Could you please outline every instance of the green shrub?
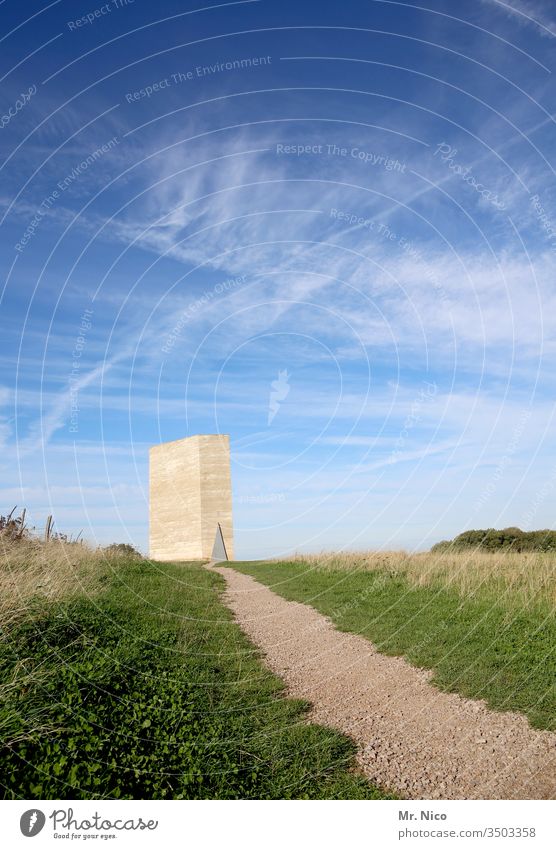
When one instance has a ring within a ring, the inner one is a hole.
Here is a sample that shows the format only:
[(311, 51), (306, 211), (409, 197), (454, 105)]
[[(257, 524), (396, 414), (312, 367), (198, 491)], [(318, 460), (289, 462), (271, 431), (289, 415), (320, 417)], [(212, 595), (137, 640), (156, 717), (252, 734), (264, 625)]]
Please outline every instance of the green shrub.
[(459, 549), (477, 548), (489, 550), (507, 549), (520, 552), (529, 551), (551, 551), (556, 550), (556, 531), (547, 529), (527, 532), (515, 527), (511, 527), (500, 530), (492, 528), (481, 530), (469, 530), (460, 534), (451, 541), (441, 541), (432, 547), (431, 552), (440, 552), (452, 549), (461, 550)]
[(126, 543), (112, 543), (104, 548), (105, 552), (110, 555), (120, 555), (129, 557), (133, 556), (138, 557), (142, 557), (141, 553), (130, 544)]

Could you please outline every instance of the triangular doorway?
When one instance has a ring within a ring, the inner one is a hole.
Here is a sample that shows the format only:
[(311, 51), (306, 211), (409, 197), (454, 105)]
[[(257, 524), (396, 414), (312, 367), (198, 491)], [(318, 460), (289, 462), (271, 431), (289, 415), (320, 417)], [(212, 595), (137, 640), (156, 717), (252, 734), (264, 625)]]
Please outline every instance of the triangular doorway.
[(212, 560), (228, 560), (228, 557), (220, 523), (217, 524), (217, 525), (214, 543), (212, 553)]

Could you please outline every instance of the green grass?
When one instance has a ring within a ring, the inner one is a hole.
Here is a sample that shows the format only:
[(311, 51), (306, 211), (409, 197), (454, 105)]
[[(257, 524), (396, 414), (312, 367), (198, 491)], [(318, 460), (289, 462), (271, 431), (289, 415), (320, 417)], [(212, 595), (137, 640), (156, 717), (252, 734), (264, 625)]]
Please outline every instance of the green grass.
[(373, 642), (385, 654), (405, 656), (413, 665), (434, 670), (433, 681), (439, 688), (473, 698), (484, 699), (493, 709), (521, 711), (534, 727), (556, 730), (556, 621), (553, 610), (547, 605), (517, 607), (509, 600), (505, 603), (486, 586), (467, 598), (454, 590), (437, 585), (414, 586), (401, 575), (382, 570), (350, 572), (345, 569), (310, 569), (303, 563), (260, 562), (256, 563), (233, 563), (234, 568), (251, 575), (288, 599), (309, 604), (330, 618), (339, 629), (361, 634)]
[(388, 798), (354, 771), (354, 744), (333, 730), (305, 722), (307, 704), (284, 697), (282, 682), (266, 669), (220, 600), (223, 578), (196, 565), (158, 564), (123, 559), (115, 575), (105, 577), (99, 593), (49, 605), (42, 603), (0, 641), (0, 731), (3, 743), (0, 752), (0, 778), (4, 798), (150, 798), (157, 799)]

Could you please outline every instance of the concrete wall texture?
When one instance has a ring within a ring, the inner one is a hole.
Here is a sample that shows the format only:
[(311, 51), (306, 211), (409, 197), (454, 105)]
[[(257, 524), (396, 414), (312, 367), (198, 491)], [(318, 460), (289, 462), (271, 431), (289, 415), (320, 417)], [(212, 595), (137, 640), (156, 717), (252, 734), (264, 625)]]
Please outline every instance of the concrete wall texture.
[(229, 435), (211, 434), (194, 436), (154, 446), (150, 450), (150, 469), (149, 538), (150, 558), (161, 561), (203, 559), (210, 559), (219, 522), (229, 560), (233, 559), (233, 530)]

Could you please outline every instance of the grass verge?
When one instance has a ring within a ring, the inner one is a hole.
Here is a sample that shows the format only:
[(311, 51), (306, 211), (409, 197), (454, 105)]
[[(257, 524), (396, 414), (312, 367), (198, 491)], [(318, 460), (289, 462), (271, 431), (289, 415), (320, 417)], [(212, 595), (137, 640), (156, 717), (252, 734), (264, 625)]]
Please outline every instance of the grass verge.
[(305, 722), (307, 704), (284, 697), (282, 682), (266, 669), (218, 596), (224, 585), (222, 577), (195, 565), (159, 564), (120, 559), (116, 570), (103, 570), (102, 585), (89, 595), (27, 605), (25, 619), (16, 622), (0, 642), (0, 686), (2, 690), (0, 772), (4, 798), (184, 798), (191, 799), (388, 798), (353, 770), (354, 746), (349, 739), (332, 730)]
[[(521, 711), (533, 726), (556, 731), (556, 619), (547, 595), (527, 604), (524, 596), (517, 601), (510, 591), (500, 593), (500, 562), (493, 580), (474, 580), (472, 590), (466, 595), (464, 578), (451, 582), (442, 578), (449, 573), (437, 560), (427, 573), (424, 567), (420, 573), (414, 561), (404, 573), (399, 554), (395, 554), (395, 567), (376, 554), (370, 568), (363, 568), (356, 556), (347, 569), (347, 554), (336, 567), (332, 558), (313, 557), (291, 562), (234, 563), (233, 567), (259, 580), (287, 599), (309, 604), (330, 618), (339, 629), (360, 634), (368, 638), (385, 654), (405, 656), (413, 665), (434, 670), (433, 682), (443, 690), (486, 701), (493, 709)], [(430, 555), (422, 558), (422, 564), (432, 563)], [(460, 555), (459, 566), (465, 565)]]

